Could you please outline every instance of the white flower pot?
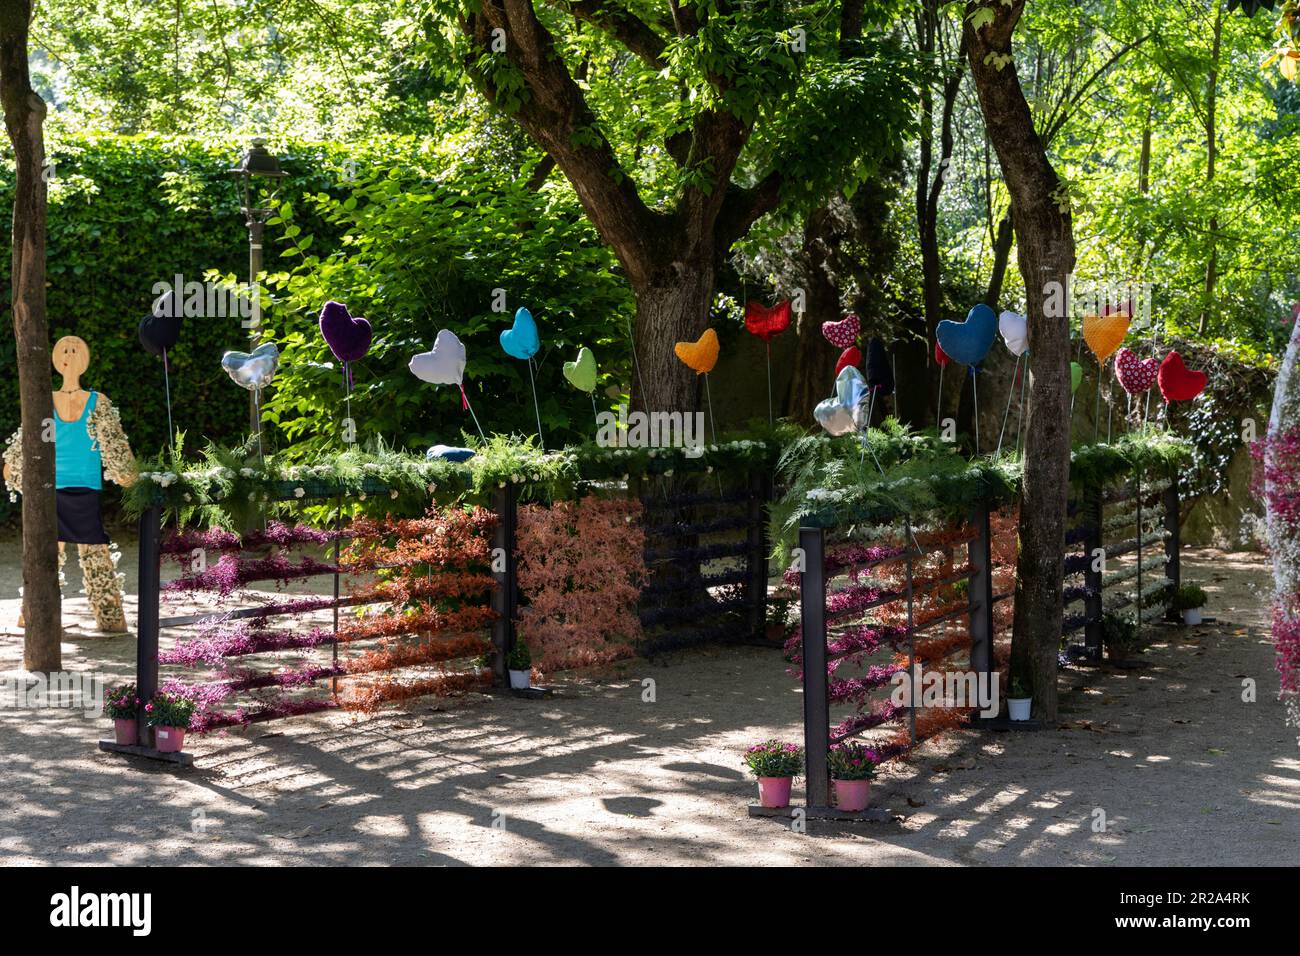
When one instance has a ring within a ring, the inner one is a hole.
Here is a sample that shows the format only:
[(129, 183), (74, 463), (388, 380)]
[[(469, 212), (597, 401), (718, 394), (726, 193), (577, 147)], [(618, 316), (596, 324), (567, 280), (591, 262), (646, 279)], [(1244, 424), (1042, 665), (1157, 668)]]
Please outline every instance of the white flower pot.
[(1194, 626), (1202, 624), (1202, 612), (1200, 608), (1191, 608), (1182, 611), (1184, 625), (1189, 626)]
[(1013, 721), (1029, 721), (1031, 712), (1032, 698), (1008, 698), (1008, 703), (1009, 719)]
[(519, 670), (509, 669), (509, 675), (510, 687), (516, 689), (527, 689), (530, 685), (530, 670)]

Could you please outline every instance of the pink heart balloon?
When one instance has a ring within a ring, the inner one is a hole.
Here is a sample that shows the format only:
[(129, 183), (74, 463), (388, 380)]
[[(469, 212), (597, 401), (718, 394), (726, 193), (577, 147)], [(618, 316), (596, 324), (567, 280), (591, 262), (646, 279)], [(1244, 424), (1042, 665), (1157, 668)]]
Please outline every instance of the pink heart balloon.
[(1117, 379), (1126, 392), (1131, 395), (1147, 391), (1155, 384), (1160, 366), (1159, 360), (1153, 358), (1144, 360), (1127, 348), (1121, 348), (1116, 354), (1115, 367)]
[(860, 318), (854, 314), (850, 314), (838, 322), (823, 322), (822, 327), (823, 335), (834, 346), (841, 349), (845, 349), (854, 345), (860, 331)]

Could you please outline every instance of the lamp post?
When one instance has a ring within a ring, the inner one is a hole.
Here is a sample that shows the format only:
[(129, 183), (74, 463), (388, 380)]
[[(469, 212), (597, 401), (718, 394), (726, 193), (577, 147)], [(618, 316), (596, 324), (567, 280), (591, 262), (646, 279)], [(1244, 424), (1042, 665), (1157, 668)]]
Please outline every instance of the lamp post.
[[(235, 178), (249, 239), (249, 296), (252, 303), (252, 316), (243, 322), (250, 330), (249, 352), (258, 347), (260, 336), (260, 294), (258, 279), (263, 267), (263, 244), (264, 226), (272, 211), (270, 207), (280, 181), (287, 175), (280, 167), (278, 158), (266, 149), (264, 138), (254, 137), (237, 166), (227, 171)], [(250, 390), (250, 434), (256, 434), (260, 429), (258, 407), (255, 393)]]

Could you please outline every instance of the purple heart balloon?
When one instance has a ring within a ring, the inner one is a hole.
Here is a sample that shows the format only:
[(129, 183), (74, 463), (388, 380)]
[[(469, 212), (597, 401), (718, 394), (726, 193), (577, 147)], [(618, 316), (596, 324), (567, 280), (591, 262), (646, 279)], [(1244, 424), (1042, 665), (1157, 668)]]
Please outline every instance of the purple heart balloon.
[(322, 308), (319, 319), (320, 330), (335, 357), (342, 362), (351, 362), (359, 360), (367, 353), (371, 343), (372, 331), (370, 323), (364, 318), (353, 318), (344, 304), (334, 301), (328, 301)]

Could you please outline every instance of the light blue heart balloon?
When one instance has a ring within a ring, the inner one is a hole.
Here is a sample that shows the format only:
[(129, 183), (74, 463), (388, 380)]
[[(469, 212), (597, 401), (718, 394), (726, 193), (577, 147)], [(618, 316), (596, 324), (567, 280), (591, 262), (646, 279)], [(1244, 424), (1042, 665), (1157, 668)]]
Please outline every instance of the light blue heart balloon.
[(972, 366), (978, 365), (986, 356), (996, 337), (998, 329), (998, 317), (988, 305), (981, 303), (971, 309), (963, 323), (945, 320), (939, 322), (936, 331), (936, 337), (941, 348), (951, 359), (965, 365)]
[(541, 346), (537, 326), (529, 310), (522, 307), (516, 311), (512, 328), (502, 331), (499, 338), (502, 348), (508, 355), (521, 360), (527, 360), (536, 354)]

